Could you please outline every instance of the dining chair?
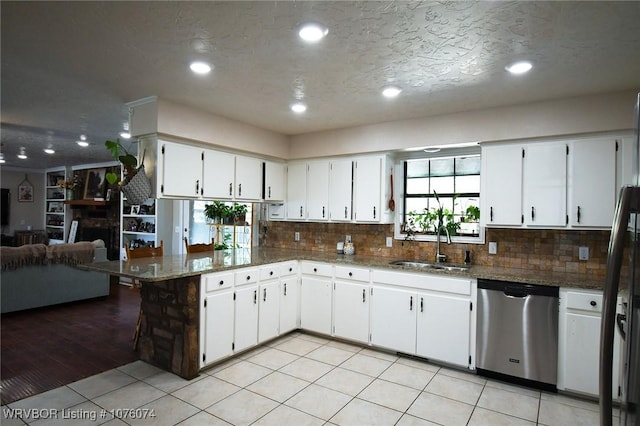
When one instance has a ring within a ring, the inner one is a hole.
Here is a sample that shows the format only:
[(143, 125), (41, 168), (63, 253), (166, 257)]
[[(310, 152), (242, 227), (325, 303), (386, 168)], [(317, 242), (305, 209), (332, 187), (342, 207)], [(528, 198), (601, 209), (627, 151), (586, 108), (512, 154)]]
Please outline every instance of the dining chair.
[(207, 244), (203, 243), (189, 244), (187, 236), (184, 239), (187, 254), (194, 253), (209, 252), (213, 252), (215, 246), (213, 237), (211, 240), (211, 243)]

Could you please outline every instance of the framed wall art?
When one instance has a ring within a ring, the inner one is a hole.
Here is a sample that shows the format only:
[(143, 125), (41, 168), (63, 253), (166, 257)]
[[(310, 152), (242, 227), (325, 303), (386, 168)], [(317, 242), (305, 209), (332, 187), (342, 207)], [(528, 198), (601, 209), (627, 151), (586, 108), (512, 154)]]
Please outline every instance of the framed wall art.
[(18, 186), (18, 202), (33, 202), (34, 200), (33, 186), (29, 180), (27, 175), (25, 173), (25, 178)]
[(106, 182), (105, 178), (106, 172), (106, 168), (100, 168), (96, 169), (89, 169), (87, 172), (84, 195), (83, 199), (88, 199), (103, 198), (105, 189)]

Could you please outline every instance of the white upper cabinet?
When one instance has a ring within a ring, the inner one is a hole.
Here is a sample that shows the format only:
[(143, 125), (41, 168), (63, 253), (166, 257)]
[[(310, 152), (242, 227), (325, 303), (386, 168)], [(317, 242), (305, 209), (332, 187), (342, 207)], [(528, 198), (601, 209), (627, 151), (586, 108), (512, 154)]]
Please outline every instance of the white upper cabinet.
[(329, 183), (329, 219), (333, 221), (351, 221), (352, 217), (353, 162), (349, 159), (343, 159), (330, 162)]
[(159, 146), (160, 152), (159, 157), (162, 167), (163, 172), (158, 195), (168, 197), (199, 198), (202, 185), (203, 161), (203, 149), (192, 146), (176, 143), (160, 141)]
[(517, 145), (482, 146), (482, 168), (481, 179), (484, 183), (481, 193), (481, 200), (483, 207), (481, 217), (482, 222), (487, 226), (521, 226), (522, 219), (522, 147)]
[(570, 144), (568, 169), (569, 223), (574, 227), (608, 227), (612, 225), (616, 199), (616, 159), (617, 143), (614, 138), (596, 138), (585, 140), (575, 141)]
[(307, 178), (307, 207), (308, 213), (307, 218), (316, 221), (325, 221), (329, 219), (329, 161), (314, 161), (308, 163)]
[(264, 167), (265, 167), (264, 182), (264, 201), (284, 201), (286, 198), (286, 182), (285, 178), (286, 174), (286, 164), (269, 161), (266, 161)]
[(204, 170), (203, 175), (204, 185), (202, 193), (203, 198), (222, 199), (233, 199), (233, 194), (234, 174), (235, 168), (234, 155), (229, 153), (210, 150), (204, 150)]
[(291, 220), (305, 220), (307, 212), (306, 210), (307, 178), (307, 163), (292, 163), (288, 165), (287, 178), (287, 199), (286, 203), (287, 207), (287, 218)]
[(524, 223), (529, 226), (556, 227), (563, 227), (567, 225), (566, 203), (567, 173), (567, 153), (568, 149), (566, 143), (536, 143), (525, 145), (525, 152), (523, 162), (523, 207)]
[(568, 140), (482, 145), (482, 158), (481, 219), (484, 226), (559, 228), (610, 228), (615, 208), (617, 187), (625, 178), (624, 156), (620, 154), (620, 146), (624, 151), (625, 147), (621, 136), (599, 136)]
[(391, 165), (386, 156), (373, 156), (354, 159), (354, 179), (353, 212), (354, 219), (359, 222), (392, 223), (393, 219), (393, 213), (388, 207), (388, 201), (390, 193), (390, 179)]
[(259, 201), (262, 197), (262, 173), (263, 167), (262, 160), (257, 158), (235, 155), (235, 189), (234, 198), (238, 200)]

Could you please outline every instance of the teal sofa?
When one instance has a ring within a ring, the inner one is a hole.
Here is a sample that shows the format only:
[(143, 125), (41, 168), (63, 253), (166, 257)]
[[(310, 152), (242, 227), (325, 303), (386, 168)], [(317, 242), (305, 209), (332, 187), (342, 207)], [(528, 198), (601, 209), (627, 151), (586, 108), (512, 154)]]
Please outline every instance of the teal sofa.
[(80, 270), (75, 265), (88, 262), (107, 261), (107, 249), (95, 243), (81, 243), (51, 245), (35, 244), (19, 247), (0, 247), (0, 254), (2, 268), (0, 275), (0, 313), (5, 313), (100, 297), (109, 296), (109, 274)]

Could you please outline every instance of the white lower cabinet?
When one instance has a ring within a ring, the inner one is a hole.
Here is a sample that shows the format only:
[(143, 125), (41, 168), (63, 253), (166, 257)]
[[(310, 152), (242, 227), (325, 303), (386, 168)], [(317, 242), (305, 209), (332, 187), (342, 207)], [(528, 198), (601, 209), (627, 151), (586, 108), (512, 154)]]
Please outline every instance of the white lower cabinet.
[(442, 361), (461, 366), (468, 367), (471, 362), (469, 358), (470, 354), (471, 332), (470, 328), (471, 320), (471, 311), (469, 299), (451, 295), (438, 295), (418, 292), (418, 299), (416, 349), (416, 355), (430, 359)]
[[(601, 316), (603, 296), (601, 291), (592, 291), (560, 288), (560, 296), (558, 358), (558, 389), (598, 397), (599, 393), (599, 368)], [(621, 337), (617, 326), (614, 340), (612, 386), (614, 400), (619, 398), (619, 371), (621, 352)], [(622, 299), (618, 298), (617, 306), (618, 313), (622, 307)]]
[(281, 265), (280, 270), (280, 315), (279, 320), (280, 334), (284, 334), (300, 327), (299, 303), (300, 293), (300, 281), (298, 277), (298, 261), (294, 262), (288, 262)]
[(201, 305), (202, 310), (200, 321), (200, 351), (201, 367), (233, 354), (234, 324), (234, 308), (233, 273), (212, 273), (201, 275)]
[(373, 345), (410, 354), (415, 354), (416, 342), (416, 301), (417, 295), (415, 291), (411, 290), (382, 287), (373, 285), (371, 297), (371, 341)]
[(261, 343), (271, 339), (279, 335), (280, 293), (279, 295), (280, 282), (277, 278), (260, 284), (259, 289), (259, 314), (258, 341)]
[(254, 283), (240, 287), (235, 289), (235, 305), (234, 328), (234, 352), (238, 352), (257, 345), (258, 325), (258, 285)]
[(365, 343), (369, 343), (369, 302), (370, 298), (369, 291), (369, 270), (365, 269), (340, 266), (336, 266), (335, 270), (334, 293), (333, 297), (334, 301), (333, 310), (334, 315), (333, 326), (333, 334), (334, 336)]
[(301, 281), (300, 316), (302, 329), (330, 335), (332, 327), (332, 282), (333, 266), (315, 262), (301, 261), (301, 270), (302, 274)]
[(371, 344), (389, 349), (467, 368), (475, 368), (471, 354), (475, 351), (475, 322), (473, 312), (476, 295), (476, 287), (474, 280), (435, 275), (374, 270), (372, 274), (371, 318)]

